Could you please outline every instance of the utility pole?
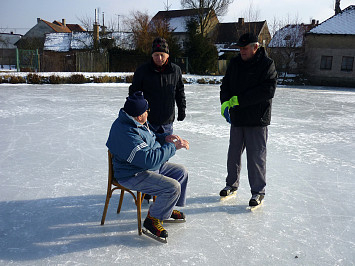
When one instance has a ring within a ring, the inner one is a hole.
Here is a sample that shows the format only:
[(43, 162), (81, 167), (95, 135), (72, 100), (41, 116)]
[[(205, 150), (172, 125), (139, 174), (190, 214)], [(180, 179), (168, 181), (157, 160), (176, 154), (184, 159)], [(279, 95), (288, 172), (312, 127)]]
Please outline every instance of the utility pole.
[(340, 7), (340, 0), (336, 0), (335, 3), (335, 15), (336, 15), (342, 12), (341, 8)]
[(171, 6), (170, 4), (169, 6), (169, 0), (165, 1), (168, 3), (164, 4), (166, 12), (167, 10), (168, 12)]
[(118, 24), (117, 22), (118, 27), (117, 30), (119, 33), (119, 21), (120, 15), (118, 14), (114, 14), (117, 15), (118, 19)]

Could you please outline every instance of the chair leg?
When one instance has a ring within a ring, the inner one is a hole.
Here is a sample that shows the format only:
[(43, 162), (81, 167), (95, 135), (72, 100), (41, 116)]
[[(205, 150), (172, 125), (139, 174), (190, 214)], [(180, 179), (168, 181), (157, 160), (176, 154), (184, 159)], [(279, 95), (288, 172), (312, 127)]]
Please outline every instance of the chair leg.
[(101, 225), (104, 225), (105, 220), (106, 216), (109, 203), (111, 196), (111, 191), (109, 190), (108, 189), (107, 194), (105, 204), (103, 213), (101, 221)]
[(119, 204), (117, 210), (117, 214), (119, 214), (122, 206), (124, 194), (124, 189), (121, 189), (120, 197)]
[(138, 234), (141, 235), (142, 235), (142, 222), (141, 218), (142, 220), (141, 213), (141, 203), (142, 201), (141, 196), (141, 192), (137, 192), (136, 202), (137, 210), (138, 229)]

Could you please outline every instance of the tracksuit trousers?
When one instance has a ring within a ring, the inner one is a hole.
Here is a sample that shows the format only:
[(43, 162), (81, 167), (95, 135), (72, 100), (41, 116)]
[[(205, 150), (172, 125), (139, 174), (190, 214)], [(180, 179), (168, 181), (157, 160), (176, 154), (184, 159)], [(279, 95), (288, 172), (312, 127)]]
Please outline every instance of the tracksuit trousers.
[(266, 147), (268, 135), (268, 127), (238, 127), (231, 125), (230, 132), (230, 139), (227, 162), (227, 173), (226, 184), (237, 189), (239, 186), (240, 181), (241, 159), (244, 150), (246, 149), (248, 177), (252, 195), (257, 194), (265, 195), (266, 177), (266, 156), (267, 152)]
[(184, 166), (167, 162), (162, 165), (160, 169), (156, 171), (144, 171), (137, 174), (133, 177), (129, 178), (126, 180), (120, 180), (119, 183), (129, 189), (136, 190), (150, 195), (157, 196), (156, 201), (150, 206), (149, 211), (151, 216), (160, 220), (169, 219), (175, 206), (183, 207), (186, 203), (186, 190), (188, 179), (188, 173)]

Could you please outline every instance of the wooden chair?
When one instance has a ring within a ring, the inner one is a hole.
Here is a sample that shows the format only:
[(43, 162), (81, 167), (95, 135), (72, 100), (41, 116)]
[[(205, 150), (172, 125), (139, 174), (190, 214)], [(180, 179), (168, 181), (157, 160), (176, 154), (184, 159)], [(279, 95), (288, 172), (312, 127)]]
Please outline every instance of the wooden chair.
[[(111, 197), (114, 190), (119, 189), (121, 190), (120, 198), (117, 210), (117, 214), (119, 214), (120, 213), (123, 201), (124, 193), (125, 191), (132, 195), (134, 199), (135, 204), (137, 208), (138, 231), (139, 236), (140, 235), (142, 234), (141, 209), (141, 205), (142, 201), (144, 198), (145, 194), (138, 191), (137, 192), (136, 196), (131, 190), (126, 188), (118, 183), (114, 177), (114, 173), (112, 161), (112, 155), (109, 150), (108, 153), (108, 181), (107, 194), (103, 213), (101, 221), (101, 225), (104, 225), (105, 220), (109, 203)], [(154, 196), (152, 201), (155, 201), (156, 196)]]

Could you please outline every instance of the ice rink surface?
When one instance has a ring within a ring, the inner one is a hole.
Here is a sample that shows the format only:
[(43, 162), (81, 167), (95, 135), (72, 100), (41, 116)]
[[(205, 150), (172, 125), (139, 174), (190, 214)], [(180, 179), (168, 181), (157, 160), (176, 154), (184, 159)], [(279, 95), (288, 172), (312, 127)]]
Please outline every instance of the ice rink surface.
[[(136, 209), (130, 195), (126, 195), (121, 213), (115, 214), (120, 192), (114, 193), (109, 207), (105, 225), (100, 224), (107, 188), (107, 149), (105, 145), (110, 127), (125, 100), (129, 84), (39, 85), (20, 85), (0, 84), (0, 265), (254, 265), (355, 265), (355, 210), (352, 198), (355, 186), (355, 90), (323, 87), (278, 87), (274, 98), (272, 123), (269, 129), (266, 196), (263, 206), (252, 212), (246, 209), (250, 196), (244, 154), (241, 184), (236, 197), (220, 202), (219, 190), (225, 186), (227, 149), (229, 138), (229, 126), (220, 115), (219, 85), (186, 85), (187, 115), (185, 121), (174, 123), (175, 133), (190, 141), (190, 150), (179, 150), (171, 161), (185, 165), (189, 171), (189, 178), (187, 206), (182, 209), (187, 216), (187, 222), (182, 224), (163, 224), (169, 233), (168, 244), (162, 244), (137, 233)], [(142, 217), (146, 215), (149, 204), (143, 203)]]

